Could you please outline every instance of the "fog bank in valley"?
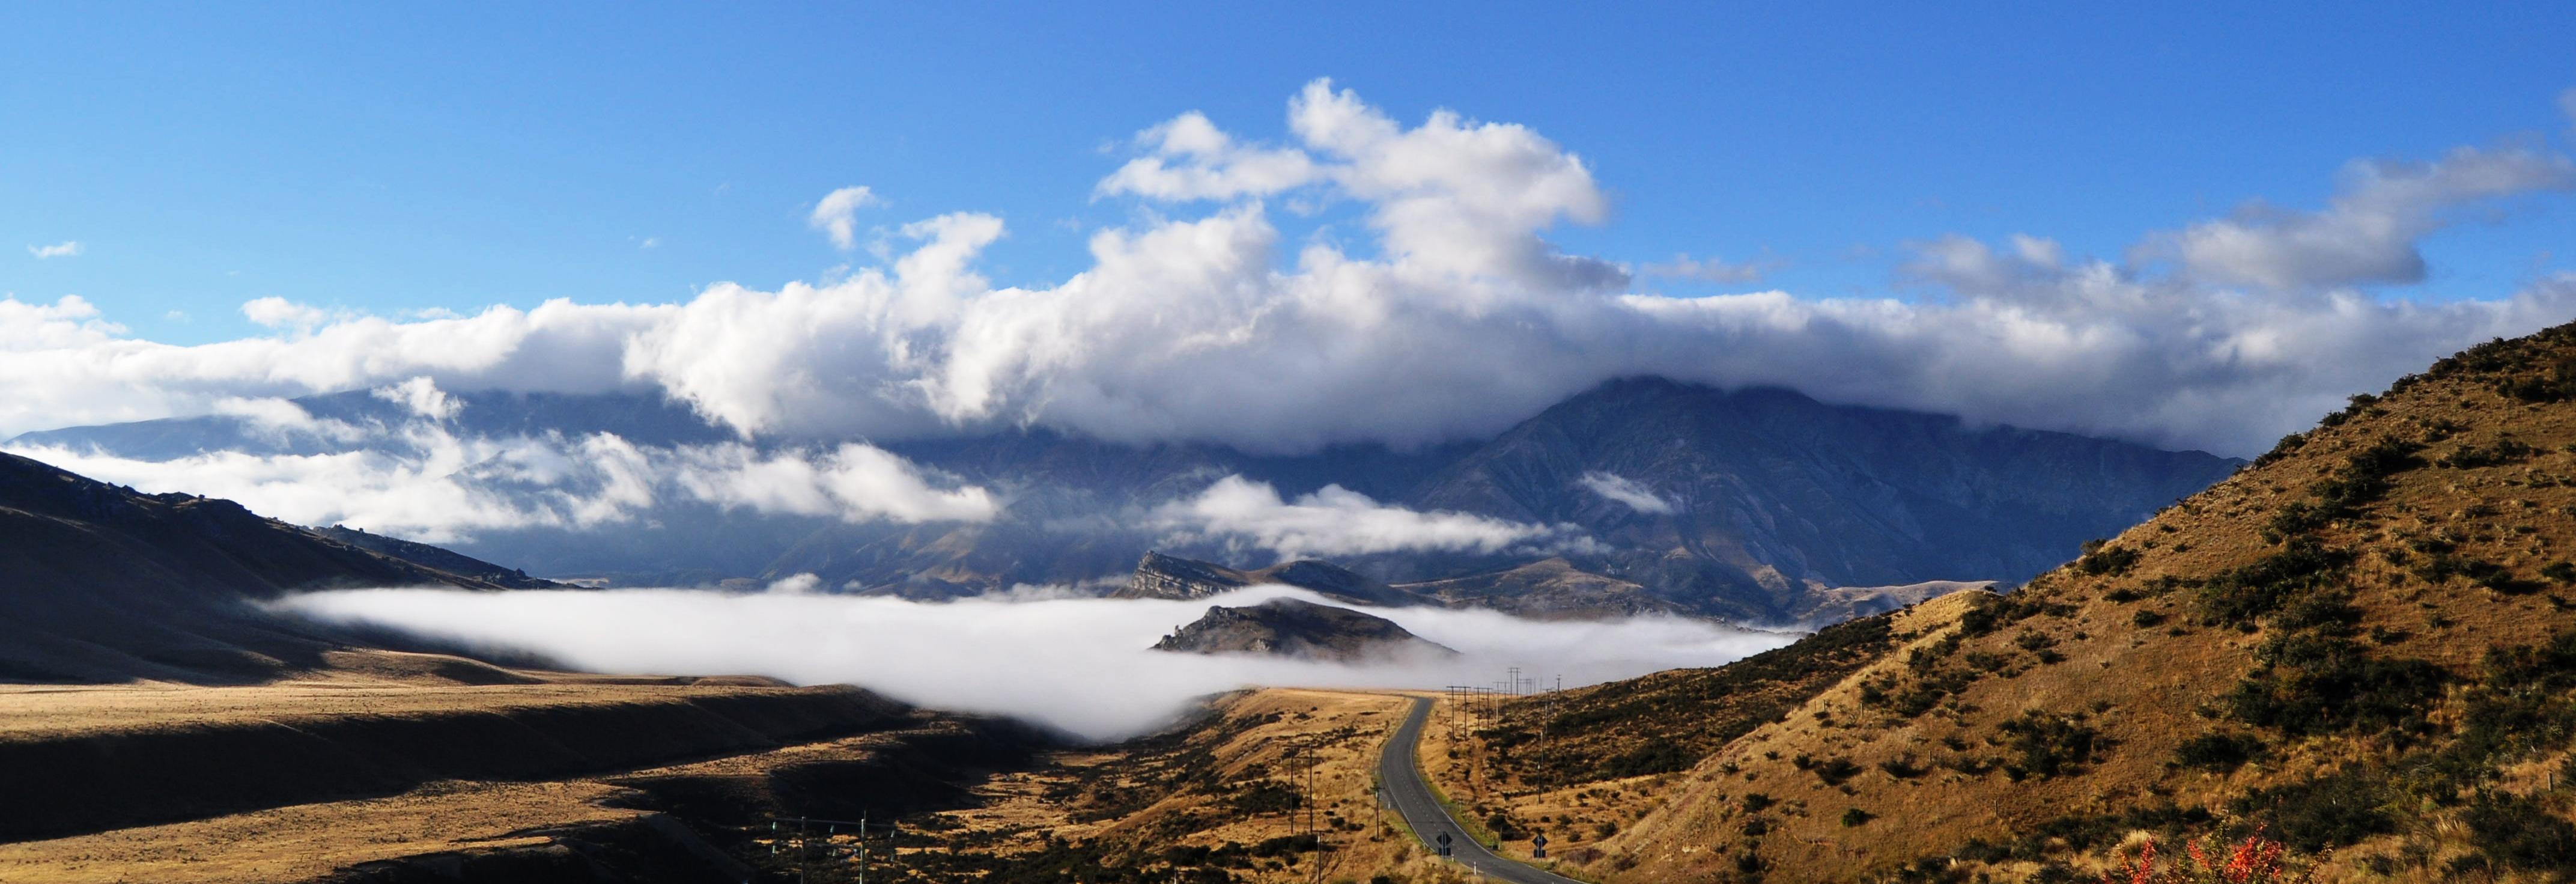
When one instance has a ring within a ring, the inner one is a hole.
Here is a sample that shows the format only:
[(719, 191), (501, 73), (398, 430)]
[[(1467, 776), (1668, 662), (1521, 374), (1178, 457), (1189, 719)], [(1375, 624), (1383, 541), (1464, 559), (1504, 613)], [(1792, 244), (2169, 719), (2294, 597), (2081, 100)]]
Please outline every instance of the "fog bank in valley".
[(801, 684), (850, 683), (930, 708), (1015, 716), (1099, 741), (1137, 735), (1167, 723), (1199, 696), (1255, 685), (1420, 688), (1500, 682), (1511, 665), (1549, 687), (1560, 674), (1567, 688), (1672, 668), (1717, 665), (1788, 643), (1794, 636), (1735, 629), (1707, 622), (1657, 617), (1608, 622), (1540, 622), (1492, 612), (1417, 608), (1369, 610), (1461, 653), (1457, 658), (1350, 665), (1287, 659), (1203, 656), (1149, 651), (1157, 639), (1216, 605), (1245, 605), (1281, 595), (1325, 601), (1301, 590), (1266, 585), (1192, 602), (1074, 598), (989, 597), (942, 603), (799, 592), (812, 582), (790, 579), (761, 594), (675, 589), (487, 593), (428, 589), (365, 589), (306, 594), (278, 605), (320, 621), (389, 627), (484, 649), (539, 653), (569, 666), (600, 672), (763, 675)]

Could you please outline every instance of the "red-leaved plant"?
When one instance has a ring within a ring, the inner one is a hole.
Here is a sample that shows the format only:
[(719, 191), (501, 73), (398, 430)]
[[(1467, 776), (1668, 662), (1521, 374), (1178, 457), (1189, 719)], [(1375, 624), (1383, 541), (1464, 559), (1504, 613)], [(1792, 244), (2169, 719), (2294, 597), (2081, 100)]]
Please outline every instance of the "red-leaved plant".
[(2171, 860), (2161, 870), (2157, 866), (2158, 843), (2150, 838), (2131, 863), (2115, 866), (2102, 877), (2102, 884), (2303, 884), (2311, 879), (2312, 864), (2291, 862), (2286, 856), (2286, 846), (2263, 836), (2259, 827), (2256, 832), (2234, 843), (2214, 834), (2186, 843), (2186, 858)]

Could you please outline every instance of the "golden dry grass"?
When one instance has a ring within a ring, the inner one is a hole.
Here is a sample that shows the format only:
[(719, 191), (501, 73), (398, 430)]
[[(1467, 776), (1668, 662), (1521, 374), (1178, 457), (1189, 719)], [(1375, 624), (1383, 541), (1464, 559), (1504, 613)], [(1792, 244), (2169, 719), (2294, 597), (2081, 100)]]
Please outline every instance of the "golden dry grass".
[(0, 880), (30, 884), (110, 884), (114, 882), (157, 882), (161, 884), (242, 884), (317, 880), (357, 863), (471, 849), (483, 850), (541, 846), (552, 839), (532, 831), (631, 818), (640, 812), (607, 808), (599, 803), (624, 791), (597, 781), (528, 783), (439, 783), (402, 795), (378, 799), (289, 806), (198, 821), (131, 828), (75, 837), (0, 845)]

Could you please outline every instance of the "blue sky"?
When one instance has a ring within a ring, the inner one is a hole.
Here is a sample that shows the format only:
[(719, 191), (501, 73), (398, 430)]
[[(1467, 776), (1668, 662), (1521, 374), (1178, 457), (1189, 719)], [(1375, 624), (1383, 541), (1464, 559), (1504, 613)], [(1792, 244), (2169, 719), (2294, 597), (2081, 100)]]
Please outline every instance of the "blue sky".
[[(141, 338), (191, 344), (252, 334), (237, 307), (259, 296), (378, 313), (544, 300), (675, 302), (720, 279), (765, 288), (818, 277), (847, 259), (804, 222), (822, 193), (863, 183), (888, 202), (859, 217), (885, 226), (961, 209), (998, 214), (1011, 231), (982, 261), (997, 284), (1049, 285), (1087, 267), (1085, 236), (1168, 208), (1093, 197), (1092, 185), (1132, 154), (1131, 134), (1192, 109), (1246, 139), (1285, 141), (1284, 104), (1308, 80), (1326, 75), (1409, 126), (1436, 108), (1528, 126), (1584, 159), (1612, 201), (1608, 223), (1550, 232), (1568, 251), (1643, 265), (1681, 253), (1778, 265), (1760, 285), (1644, 279), (1639, 286), (1683, 295), (1777, 287), (1811, 296), (1922, 293), (1893, 281), (1904, 244), (1954, 233), (1990, 240), (2020, 231), (2057, 238), (2072, 252), (2115, 258), (2147, 231), (2176, 229), (2253, 199), (2317, 209), (2353, 158), (2430, 159), (2455, 146), (2532, 145), (2564, 152), (2570, 129), (2557, 97), (2576, 82), (2576, 9), (2563, 5), (2281, 6), (2250, 14), (2147, 4), (1980, 6), (1974, 17), (1931, 5), (1694, 5), (1614, 11), (1480, 4), (1249, 9), (1233, 5), (573, 6), (17, 4), (0, 11), (0, 291), (33, 303), (78, 293)], [(2481, 218), (2427, 237), (2430, 279), (2389, 291), (2409, 299), (2497, 298), (2576, 257), (2568, 199), (2531, 196), (2477, 207)], [(79, 241), (80, 255), (39, 260), (22, 247)]]

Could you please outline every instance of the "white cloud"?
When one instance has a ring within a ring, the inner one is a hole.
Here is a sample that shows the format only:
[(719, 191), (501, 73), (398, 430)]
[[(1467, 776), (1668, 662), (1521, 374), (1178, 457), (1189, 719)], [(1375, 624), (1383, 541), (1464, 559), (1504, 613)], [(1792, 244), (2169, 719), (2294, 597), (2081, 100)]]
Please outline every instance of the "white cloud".
[(460, 437), (430, 414), (393, 428), (316, 419), (291, 401), (272, 399), (221, 399), (216, 413), (245, 418), (260, 432), (308, 434), (366, 447), (342, 453), (261, 455), (218, 451), (159, 462), (64, 447), (11, 445), (4, 450), (148, 493), (185, 492), (234, 500), (261, 514), (305, 525), (341, 524), (433, 543), (457, 542), (487, 531), (546, 527), (587, 530), (629, 523), (664, 500), (696, 501), (765, 514), (828, 516), (851, 522), (981, 522), (997, 517), (1002, 504), (990, 491), (926, 472), (882, 449), (851, 443), (825, 452), (759, 451), (739, 443), (670, 447), (639, 446), (615, 435)]
[(812, 455), (795, 452), (762, 453), (739, 443), (679, 449), (673, 479), (700, 499), (731, 508), (748, 508), (759, 512), (837, 517), (850, 522), (983, 522), (995, 519), (1002, 504), (988, 489), (947, 481), (935, 486), (920, 468), (880, 448), (848, 443), (828, 452)]
[(817, 575), (809, 572), (796, 574), (773, 581), (762, 590), (766, 593), (784, 595), (812, 595), (820, 588), (821, 580)]
[(1536, 622), (1490, 612), (1423, 608), (1371, 609), (1419, 635), (1462, 652), (1459, 657), (1342, 665), (1272, 657), (1175, 654), (1148, 650), (1174, 624), (1196, 619), (1211, 605), (1237, 606), (1279, 596), (1323, 599), (1283, 587), (1261, 587), (1191, 602), (1044, 597), (1042, 592), (934, 603), (816, 593), (799, 574), (756, 594), (651, 589), (485, 593), (433, 590), (358, 590), (291, 597), (279, 606), (332, 622), (362, 622), (399, 628), (477, 646), (531, 651), (593, 672), (756, 673), (803, 684), (852, 683), (930, 708), (1022, 717), (1100, 741), (1129, 737), (1166, 725), (1204, 696), (1254, 684), (1422, 688), (1480, 680), (1510, 665), (1579, 686), (1678, 667), (1712, 667), (1785, 644), (1795, 636), (1744, 631), (1702, 621), (1652, 617), (1610, 622)]
[(425, 376), (417, 376), (395, 384), (376, 388), (370, 391), (374, 398), (403, 405), (415, 416), (433, 420), (451, 419), (461, 412), (463, 403), (439, 389), (433, 379)]
[(332, 318), (328, 312), (311, 306), (292, 302), (282, 297), (268, 296), (245, 302), (241, 307), (241, 313), (254, 324), (276, 329), (307, 329), (322, 324)]
[(367, 430), (342, 421), (317, 419), (299, 405), (287, 399), (269, 397), (261, 398), (227, 397), (213, 402), (212, 413), (240, 418), (255, 432), (278, 438), (301, 434), (341, 442), (356, 442), (370, 435)]
[(1323, 172), (1307, 153), (1292, 148), (1253, 148), (1240, 146), (1206, 117), (1195, 110), (1139, 134), (1137, 142), (1149, 146), (1150, 154), (1130, 161), (1095, 186), (1096, 195), (1133, 194), (1166, 201), (1206, 200), (1268, 195), (1313, 183)]
[(2485, 150), (2460, 147), (2432, 163), (2356, 162), (2347, 167), (2340, 190), (2325, 210), (2303, 213), (2252, 203), (2227, 219), (2204, 222), (2149, 243), (2147, 254), (2171, 251), (2189, 273), (2217, 282), (2292, 289), (2371, 283), (2413, 283), (2425, 279), (2426, 266), (2416, 242), (2451, 222), (2445, 211), (2467, 204), (2530, 192), (2576, 188), (2576, 164), (2563, 157), (2523, 149)]
[(1460, 512), (1421, 512), (1381, 503), (1335, 484), (1288, 502), (1269, 484), (1227, 475), (1196, 496), (1166, 504), (1154, 513), (1157, 523), (1183, 540), (1239, 538), (1287, 559), (1373, 554), (1402, 551), (1443, 551), (1493, 553), (1526, 548), (1583, 547), (1588, 540), (1575, 527), (1531, 525)]
[(851, 186), (832, 191), (816, 204), (809, 216), (808, 225), (815, 229), (825, 231), (837, 248), (846, 251), (856, 248), (856, 229), (855, 214), (858, 209), (883, 204), (867, 186)]
[(1695, 258), (1686, 254), (1676, 254), (1670, 261), (1647, 265), (1638, 269), (1644, 275), (1667, 278), (1686, 279), (1725, 284), (1748, 284), (1757, 283), (1782, 265), (1778, 261), (1730, 262), (1714, 257)]
[[(1492, 433), (1611, 377), (1649, 374), (1727, 386), (1782, 384), (1834, 402), (1951, 412), (1967, 418), (2249, 455), (2359, 393), (2485, 338), (2523, 334), (2576, 317), (2576, 275), (2549, 276), (2511, 294), (2446, 293), (2417, 302), (2334, 284), (2414, 275), (2416, 239), (2483, 201), (2562, 181), (2568, 160), (2531, 151), (2460, 151), (2425, 165), (2362, 164), (2326, 209), (2214, 221), (2147, 237), (2132, 258), (2086, 258), (2037, 235), (1992, 244), (1955, 235), (1921, 243), (1907, 275), (1942, 290), (1939, 297), (1804, 297), (1777, 291), (1689, 299), (1631, 292), (1617, 264), (1564, 253), (1546, 238), (1556, 224), (1601, 221), (1610, 203), (1581, 159), (1527, 128), (1438, 113), (1409, 127), (1320, 80), (1292, 99), (1282, 142), (1256, 145), (1185, 115), (1144, 135), (1155, 176), (1113, 170), (1101, 192), (1156, 202), (1132, 225), (1095, 232), (1087, 269), (1052, 283), (996, 288), (977, 269), (982, 252), (1007, 233), (995, 216), (961, 211), (893, 227), (887, 261), (765, 291), (720, 283), (681, 303), (547, 304), (407, 320), (333, 314), (274, 298), (244, 306), (274, 334), (183, 348), (134, 338), (75, 297), (45, 305), (0, 298), (0, 432), (209, 412), (216, 401), (383, 387), (426, 376), (441, 390), (625, 391), (666, 395), (763, 445), (825, 445), (847, 438), (898, 439), (1033, 424), (1120, 441), (1206, 440), (1272, 453), (1368, 439), (1403, 445)], [(1357, 205), (1372, 242), (1289, 241), (1272, 223), (1268, 197)], [(1164, 216), (1206, 199), (1206, 212)], [(862, 197), (826, 199), (854, 212)]]
[(1594, 471), (1585, 473), (1578, 481), (1583, 487), (1607, 499), (1623, 504), (1640, 513), (1661, 515), (1676, 512), (1675, 505), (1634, 480), (1608, 472)]
[(28, 245), (26, 251), (39, 260), (63, 257), (74, 257), (83, 253), (83, 246), (79, 241), (66, 241), (51, 245)]

